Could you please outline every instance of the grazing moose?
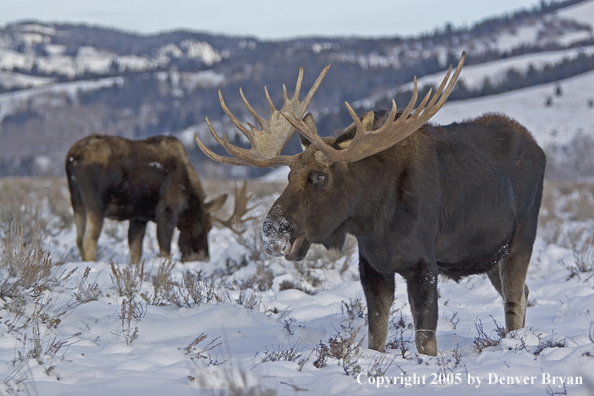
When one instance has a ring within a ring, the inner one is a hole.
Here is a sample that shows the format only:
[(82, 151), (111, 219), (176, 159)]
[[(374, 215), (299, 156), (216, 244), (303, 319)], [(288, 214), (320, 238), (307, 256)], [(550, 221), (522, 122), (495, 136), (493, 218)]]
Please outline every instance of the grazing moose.
[[(426, 123), (444, 104), (461, 70), (465, 57), (464, 53), (455, 72), (446, 88), (452, 67), (433, 97), (428, 94), (414, 112), (418, 91), (415, 77), (413, 98), (403, 112), (397, 112), (395, 101), (391, 111), (371, 111), (359, 118), (347, 103), (354, 123), (335, 138), (319, 138), (311, 113), (304, 116), (306, 108), (327, 70), (322, 72), (303, 102), (298, 102), (302, 76), (300, 72), (294, 96), (289, 100), (285, 92), (284, 106), (278, 112), (266, 92), (272, 114), (268, 121), (260, 118), (242, 95), (245, 104), (260, 125), (261, 131), (252, 126), (248, 131), (229, 111), (220, 95), (222, 108), (253, 146), (250, 150), (241, 149), (218, 137), (208, 122), (212, 135), (234, 158), (215, 155), (197, 139), (202, 150), (214, 160), (230, 164), (266, 167), (284, 165), (290, 166), (289, 183), (268, 213), (263, 226), (263, 238), (267, 252), (276, 256), (284, 255), (288, 260), (303, 260), (312, 243), (320, 243), (329, 248), (340, 248), (348, 232), (358, 240), (360, 277), (368, 305), (369, 348), (382, 351), (385, 345), (395, 284), (394, 273), (405, 277), (416, 334), (415, 341), (419, 353), (435, 356), (437, 352), (436, 330), (438, 318), (437, 275), (441, 273), (456, 280), (469, 275), (486, 272), (495, 288), (503, 297), (507, 330), (511, 331), (524, 327), (528, 292), (525, 279), (535, 239), (546, 161), (544, 153), (527, 130), (518, 123), (502, 115), (490, 114), (444, 127)], [(306, 149), (295, 156), (281, 156), (281, 150), (296, 128)]]
[(247, 206), (246, 183), (236, 194), (234, 215), (226, 221), (213, 217), (211, 213), (221, 208), (227, 198), (227, 194), (221, 195), (209, 202), (204, 202), (205, 198), (198, 175), (190, 162), (181, 142), (174, 137), (160, 136), (151, 137), (144, 140), (131, 140), (114, 136), (92, 135), (76, 142), (67, 153), (65, 163), (77, 231), (77, 244), (82, 260), (95, 262), (98, 241), (104, 218), (129, 221), (128, 237), (131, 263), (139, 263), (142, 255), (142, 243), (147, 222), (154, 221), (157, 225), (157, 236), (161, 256), (169, 256), (172, 236), (175, 226), (180, 232), (178, 243), (182, 261), (208, 259), (208, 233), (215, 219), (235, 231), (234, 225), (250, 219), (240, 220), (249, 210)]

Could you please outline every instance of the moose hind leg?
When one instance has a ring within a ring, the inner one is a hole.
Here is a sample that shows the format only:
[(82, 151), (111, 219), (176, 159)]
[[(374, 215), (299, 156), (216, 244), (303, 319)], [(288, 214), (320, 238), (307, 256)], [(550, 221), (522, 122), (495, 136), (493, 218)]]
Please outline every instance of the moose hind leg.
[(526, 310), (529, 290), (525, 283), (529, 263), (531, 257), (536, 227), (518, 227), (510, 246), (510, 251), (507, 257), (503, 258), (488, 274), (490, 280), (502, 297), (504, 302), (506, 327), (507, 331), (511, 331), (519, 329), (525, 326)]
[(97, 245), (98, 241), (101, 231), (103, 223), (103, 219), (102, 215), (87, 210), (86, 220), (87, 218), (83, 242), (84, 257), (82, 259), (85, 261), (96, 261)]
[(361, 281), (366, 299), (368, 310), (368, 324), (369, 328), (368, 335), (368, 347), (374, 350), (383, 351), (387, 338), (389, 323), (389, 316), (394, 297), (394, 274), (383, 274), (378, 272), (371, 267), (364, 257), (360, 257), (359, 268)]
[(85, 234), (86, 226), (86, 212), (84, 204), (79, 187), (71, 175), (68, 180), (69, 182), (69, 187), (71, 195), (71, 201), (74, 214), (74, 218), (76, 229), (77, 234), (76, 241), (77, 247), (79, 251), (81, 259), (85, 260), (84, 259), (85, 255), (83, 242)]
[(86, 214), (82, 211), (75, 211), (74, 216), (77, 234), (76, 241), (77, 247), (79, 251), (80, 256), (84, 261), (85, 255), (83, 242), (84, 240), (86, 225)]

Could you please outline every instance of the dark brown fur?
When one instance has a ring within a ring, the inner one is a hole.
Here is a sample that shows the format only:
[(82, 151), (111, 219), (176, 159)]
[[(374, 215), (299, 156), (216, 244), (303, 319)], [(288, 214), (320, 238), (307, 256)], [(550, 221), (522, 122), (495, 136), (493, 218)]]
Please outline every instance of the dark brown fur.
[[(437, 295), (437, 274), (441, 273), (456, 280), (464, 276), (486, 272), (498, 292), (503, 296), (507, 329), (511, 331), (524, 327), (527, 292), (525, 279), (535, 237), (546, 161), (544, 153), (527, 130), (516, 122), (502, 115), (488, 114), (475, 119), (446, 126), (426, 125), (399, 143), (379, 153), (355, 162), (320, 162), (320, 153), (311, 145), (293, 159), (287, 187), (271, 209), (262, 228), (265, 245), (270, 254), (283, 255), (290, 260), (304, 259), (311, 243), (321, 243), (328, 247), (341, 247), (347, 232), (358, 239), (361, 280), (367, 301), (369, 324), (369, 348), (384, 350), (395, 283), (394, 273), (405, 277), (416, 333), (416, 343), (419, 353), (437, 355), (436, 329), (438, 316)], [(335, 139), (326, 140), (336, 149), (346, 146), (355, 134), (352, 125)], [(387, 113), (382, 111), (374, 114), (375, 128), (383, 124)]]
[(86, 261), (96, 261), (97, 244), (104, 218), (130, 221), (128, 237), (130, 248), (130, 262), (135, 263), (140, 261), (142, 253), (142, 243), (147, 221), (154, 221), (157, 225), (157, 236), (161, 255), (168, 256), (173, 232), (176, 226), (180, 231), (179, 246), (183, 260), (204, 259), (208, 257), (207, 234), (213, 224), (209, 213), (223, 205), (227, 195), (220, 196), (208, 203), (203, 202), (205, 197), (197, 173), (192, 166), (180, 141), (173, 137), (157, 136), (135, 141), (113, 136), (92, 135), (77, 142), (71, 147), (66, 156), (66, 169), (77, 230), (77, 245), (82, 259)]

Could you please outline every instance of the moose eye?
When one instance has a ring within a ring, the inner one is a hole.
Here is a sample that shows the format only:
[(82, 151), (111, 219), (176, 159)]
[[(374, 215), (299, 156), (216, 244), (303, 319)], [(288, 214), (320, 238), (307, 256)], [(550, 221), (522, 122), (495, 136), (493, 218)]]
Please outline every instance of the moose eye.
[(321, 187), (325, 185), (328, 179), (328, 178), (327, 174), (319, 172), (314, 172), (310, 175), (310, 179), (315, 186)]

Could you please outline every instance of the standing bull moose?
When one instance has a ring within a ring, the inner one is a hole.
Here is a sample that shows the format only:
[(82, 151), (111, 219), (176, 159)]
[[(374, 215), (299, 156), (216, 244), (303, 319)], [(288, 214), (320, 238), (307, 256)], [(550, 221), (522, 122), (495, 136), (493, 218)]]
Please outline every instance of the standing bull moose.
[[(457, 281), (464, 276), (486, 272), (495, 288), (503, 297), (507, 330), (511, 331), (524, 327), (528, 292), (525, 280), (535, 238), (546, 162), (544, 153), (527, 130), (518, 123), (502, 115), (486, 114), (475, 119), (443, 126), (426, 123), (443, 105), (453, 88), (465, 58), (464, 53), (455, 72), (450, 80), (451, 68), (433, 97), (430, 91), (414, 112), (418, 91), (415, 77), (413, 98), (403, 112), (397, 112), (395, 101), (391, 111), (371, 111), (359, 118), (347, 103), (354, 123), (336, 137), (319, 138), (311, 113), (304, 116), (305, 110), (328, 68), (322, 72), (302, 103), (298, 101), (302, 77), (301, 69), (293, 98), (289, 100), (285, 92), (284, 106), (278, 112), (266, 92), (272, 114), (269, 120), (260, 119), (241, 93), (245, 104), (262, 128), (248, 130), (230, 113), (219, 92), (222, 108), (253, 146), (250, 150), (241, 149), (218, 137), (207, 119), (212, 135), (234, 157), (224, 157), (211, 152), (196, 138), (201, 149), (214, 160), (231, 164), (265, 167), (290, 165), (289, 184), (267, 214), (263, 227), (263, 238), (267, 252), (276, 256), (284, 255), (288, 260), (303, 260), (312, 243), (320, 243), (329, 248), (340, 248), (348, 232), (358, 240), (360, 276), (368, 306), (369, 348), (384, 350), (395, 284), (394, 273), (405, 277), (415, 329), (416, 346), (420, 353), (436, 356), (437, 352), (436, 332), (438, 317), (437, 275), (441, 273)], [(298, 129), (305, 150), (293, 157), (279, 154), (294, 130)]]
[(199, 179), (180, 141), (174, 137), (156, 136), (141, 140), (130, 140), (115, 136), (91, 135), (75, 143), (67, 153), (65, 163), (77, 231), (77, 245), (82, 259), (86, 261), (96, 260), (97, 243), (102, 227), (104, 218), (129, 221), (128, 237), (131, 263), (138, 263), (142, 255), (142, 243), (147, 222), (154, 221), (157, 225), (157, 237), (161, 255), (168, 257), (174, 228), (178, 228), (180, 233), (178, 242), (182, 261), (207, 259), (209, 254), (207, 237), (214, 219), (233, 229), (247, 211), (246, 185), (236, 193), (234, 214), (226, 222), (210, 215), (225, 203), (227, 195), (221, 195), (209, 202), (205, 202), (205, 196)]

